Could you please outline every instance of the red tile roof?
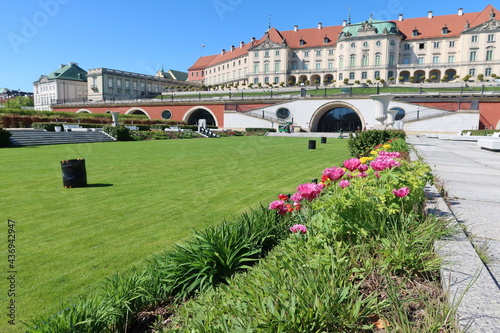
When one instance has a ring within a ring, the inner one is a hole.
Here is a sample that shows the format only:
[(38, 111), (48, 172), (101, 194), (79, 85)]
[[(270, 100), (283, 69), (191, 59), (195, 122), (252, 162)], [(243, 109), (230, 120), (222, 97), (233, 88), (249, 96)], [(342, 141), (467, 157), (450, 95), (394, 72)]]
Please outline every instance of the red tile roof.
[[(497, 18), (500, 17), (500, 12), (491, 5), (488, 5), (483, 11), (472, 13), (463, 13), (461, 16), (457, 14), (437, 16), (431, 17), (433, 18), (424, 17), (405, 19), (402, 21), (391, 21), (396, 23), (399, 29), (405, 36), (407, 40), (423, 39), (430, 38), (441, 38), (445, 36), (451, 37), (458, 36), (465, 30), (465, 26), (468, 21), (470, 29), (489, 20), (490, 14), (493, 8)], [(449, 33), (446, 35), (442, 35), (442, 30), (445, 25), (448, 29)], [(413, 30), (416, 28), (420, 35), (413, 37)]]

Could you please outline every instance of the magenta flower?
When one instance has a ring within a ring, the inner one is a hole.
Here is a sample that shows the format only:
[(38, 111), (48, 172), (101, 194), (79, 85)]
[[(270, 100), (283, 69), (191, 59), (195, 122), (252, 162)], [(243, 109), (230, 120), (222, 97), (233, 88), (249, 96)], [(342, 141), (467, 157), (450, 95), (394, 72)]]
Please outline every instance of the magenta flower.
[(340, 179), (345, 174), (345, 170), (341, 168), (335, 167), (331, 167), (333, 168), (326, 168), (323, 172), (322, 174), (326, 176), (331, 180), (334, 181)]
[(395, 167), (398, 167), (402, 164), (390, 157), (384, 156), (380, 156), (369, 164), (375, 171), (383, 171), (383, 170)]
[(374, 172), (374, 175), (378, 178), (380, 178), (381, 177), (379, 172)]
[(362, 172), (366, 172), (369, 168), (369, 166), (365, 164), (361, 164), (358, 168), (358, 171)]
[(302, 195), (298, 192), (297, 192), (293, 194), (290, 199), (291, 200), (295, 202), (299, 202), (303, 199)]
[(304, 183), (306, 184), (302, 184), (297, 187), (297, 191), (300, 193), (301, 197), (309, 201), (311, 201), (317, 197), (321, 192), (324, 186), (323, 184), (319, 183), (320, 184), (312, 183)]
[(400, 198), (405, 197), (409, 194), (410, 191), (408, 187), (403, 187), (399, 189), (393, 189), (392, 192), (395, 195)]
[(343, 189), (351, 184), (350, 183), (348, 180), (342, 180), (339, 182), (339, 186)]
[(284, 200), (277, 200), (272, 202), (271, 202), (269, 206), (269, 209), (273, 209), (277, 210), (278, 214), (281, 215), (285, 215), (287, 212), (287, 208)]
[(299, 232), (303, 234), (307, 233), (307, 227), (304, 225), (300, 224), (296, 224), (291, 227), (290, 226), (290, 231), (294, 233), (299, 233)]
[(361, 161), (359, 159), (355, 158), (350, 158), (352, 159), (345, 160), (343, 164), (345, 168), (346, 168), (351, 171), (357, 170), (360, 165), (361, 165)]
[(364, 178), (368, 176), (368, 175), (367, 173), (363, 171), (364, 172), (360, 172), (357, 176), (357, 177)]
[(384, 156), (392, 158), (400, 158), (401, 156), (400, 152), (392, 152), (380, 151), (379, 154), (379, 156)]

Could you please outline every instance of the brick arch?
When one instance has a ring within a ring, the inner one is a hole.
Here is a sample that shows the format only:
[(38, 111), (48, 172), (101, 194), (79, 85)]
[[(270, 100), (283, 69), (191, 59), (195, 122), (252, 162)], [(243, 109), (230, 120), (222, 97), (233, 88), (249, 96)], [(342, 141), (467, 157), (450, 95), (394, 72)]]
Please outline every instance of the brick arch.
[(309, 122), (310, 126), (310, 132), (317, 132), (319, 124), (321, 117), (334, 108), (341, 107), (350, 109), (354, 111), (360, 119), (362, 128), (363, 130), (366, 123), (366, 121), (363, 115), (360, 110), (353, 105), (349, 103), (342, 101), (333, 101), (324, 104), (317, 109), (312, 115)]
[(219, 127), (219, 120), (214, 112), (207, 107), (203, 106), (195, 106), (186, 111), (184, 115), (182, 120), (186, 123), (188, 123), (190, 118), (196, 111), (201, 110), (207, 111), (213, 117), (215, 124), (215, 126)]
[(80, 109), (75, 112), (77, 113), (92, 113), (90, 110), (86, 109)]
[(127, 112), (126, 110), (125, 114), (133, 114), (137, 111), (139, 111), (143, 113), (150, 119), (152, 119), (148, 112), (142, 108), (137, 107), (134, 107), (130, 108)]

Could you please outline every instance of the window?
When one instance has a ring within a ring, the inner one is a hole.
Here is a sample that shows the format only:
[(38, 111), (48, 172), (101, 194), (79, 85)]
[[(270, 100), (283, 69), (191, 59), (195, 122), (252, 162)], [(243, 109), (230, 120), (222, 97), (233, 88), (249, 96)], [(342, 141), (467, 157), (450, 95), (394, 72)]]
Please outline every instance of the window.
[(126, 80), (125, 83), (125, 87), (126, 89), (130, 89), (130, 81)]
[(275, 62), (275, 73), (279, 73), (280, 71), (280, 62)]
[(256, 86), (259, 82), (258, 78), (254, 78), (254, 83)]
[[(95, 77), (92, 78), (93, 81), (92, 86), (95, 87), (97, 86), (97, 78)], [(43, 86), (42, 89), (43, 91)]]
[(110, 78), (108, 80), (108, 86), (109, 88), (113, 88), (113, 80), (114, 79)]
[(276, 114), (277, 118), (282, 119), (286, 119), (290, 117), (290, 113), (289, 109), (285, 108), (279, 108), (276, 112)]
[(410, 46), (412, 45), (408, 44), (404, 44), (404, 50), (410, 50)]
[(380, 78), (380, 71), (375, 71), (374, 74), (375, 76), (374, 77), (375, 79)]
[(367, 55), (363, 55), (362, 58), (362, 66), (368, 66), (368, 57)]
[(449, 41), (449, 47), (455, 47), (455, 41)]
[(418, 49), (424, 49), (425, 47), (425, 43), (418, 43)]
[(269, 55), (269, 51), (265, 51), (264, 53), (264, 57), (267, 58), (269, 58), (270, 54)]
[(363, 47), (366, 47), (364, 48), (368, 47), (368, 42), (364, 42), (363, 45)]
[(328, 55), (334, 55), (334, 49), (330, 49), (328, 52)]
[(440, 42), (439, 41), (435, 41), (434, 43), (433, 41), (433, 48), (439, 48), (440, 46)]
[(355, 55), (351, 55), (350, 58), (350, 67), (354, 67), (356, 62), (356, 57)]
[(264, 73), (268, 73), (269, 71), (269, 62), (265, 62), (264, 65)]
[(489, 34), (487, 37), (487, 42), (494, 42), (494, 36), (493, 34)]
[(390, 40), (390, 46), (395, 46), (395, 41), (394, 40)]
[(259, 64), (254, 64), (254, 73), (258, 73), (259, 71)]
[(300, 40), (300, 44), (301, 46), (305, 45), (305, 41), (301, 38)]
[(343, 80), (343, 73), (339, 73), (339, 81)]
[(305, 62), (304, 63), (304, 69), (307, 70), (309, 69), (309, 62), (307, 61)]
[(489, 61), (493, 60), (493, 50), (487, 50), (486, 53), (486, 60)]
[(391, 77), (393, 78), (394, 76), (394, 72), (392, 71), (388, 71), (388, 78), (392, 78)]
[(442, 28), (442, 33), (443, 35), (447, 35), (449, 31), (447, 27), (446, 26)]
[(419, 57), (417, 58), (418, 64), (424, 64), (424, 57)]
[(350, 72), (349, 74), (349, 78), (350, 80), (354, 80), (355, 78), (355, 73), (354, 72)]
[(455, 59), (454, 60), (454, 55), (449, 55), (448, 58), (448, 63), (453, 63)]
[(278, 84), (279, 80), (279, 77), (274, 77), (274, 82), (272, 83), (277, 84)]
[(403, 56), (402, 61), (403, 64), (410, 64), (410, 56)]
[(381, 41), (377, 41), (376, 44), (377, 47), (380, 47), (381, 45)]
[(121, 88), (122, 86), (122, 80), (121, 79), (117, 79), (117, 88)]
[(321, 50), (316, 50), (316, 56), (321, 56)]
[(361, 77), (363, 79), (367, 79), (367, 72), (365, 71), (366, 72), (362, 72)]
[(475, 69), (471, 68), (473, 69), (469, 69), (469, 75), (471, 76), (475, 76)]
[(329, 61), (331, 62), (328, 62), (328, 69), (333, 69), (333, 62)]
[(316, 70), (320, 70), (321, 68), (321, 62), (316, 62), (315, 64), (315, 68)]
[(294, 70), (297, 70), (298, 69), (297, 64), (297, 62), (292, 62), (291, 64), (292, 68), (290, 69)]
[(330, 40), (326, 35), (324, 38), (324, 44), (328, 44), (330, 41)]
[(381, 64), (381, 54), (379, 53), (378, 52), (375, 56), (375, 65), (378, 66)]
[(415, 28), (412, 32), (412, 35), (413, 37), (417, 37), (419, 34), (418, 30), (416, 29)]
[(276, 56), (279, 56), (280, 54), (280, 50), (276, 50), (275, 53)]
[(343, 57), (340, 57), (339, 60), (339, 68), (343, 68), (344, 66), (344, 61)]
[(344, 47), (344, 45), (342, 43), (340, 46), (341, 51)]
[(470, 51), (470, 54), (469, 61), (472, 61), (470, 62), (476, 61), (477, 53), (476, 51)]
[(472, 37), (471, 35), (471, 42), (474, 43), (478, 42), (478, 36), (477, 35), (473, 35)]
[(254, 52), (254, 57), (258, 58), (258, 54), (259, 56), (258, 52)]
[(355, 43), (351, 43), (350, 46), (351, 48), (355, 48), (356, 46), (356, 44)]
[(389, 65), (394, 65), (394, 54), (390, 54), (389, 57)]
[(485, 71), (485, 75), (487, 76), (491, 76), (492, 72), (492, 68), (486, 68)]
[(172, 118), (172, 112), (168, 110), (164, 110), (161, 115), (162, 119), (169, 120)]
[(434, 64), (439, 63), (439, 56), (433, 56), (433, 62)]
[(303, 53), (304, 57), (308, 57), (309, 55), (309, 51), (303, 51)]
[(264, 79), (264, 83), (267, 84), (269, 83), (269, 77), (265, 77)]

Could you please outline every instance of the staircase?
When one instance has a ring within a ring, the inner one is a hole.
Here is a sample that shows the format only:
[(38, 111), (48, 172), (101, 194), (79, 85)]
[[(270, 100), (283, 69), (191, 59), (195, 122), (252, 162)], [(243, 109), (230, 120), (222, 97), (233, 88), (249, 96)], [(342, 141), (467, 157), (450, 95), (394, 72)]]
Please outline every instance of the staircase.
[(203, 136), (210, 138), (219, 138), (220, 136), (212, 131), (208, 128), (202, 127), (200, 127), (199, 131), (197, 132)]
[(103, 132), (99, 128), (95, 131), (51, 132), (43, 130), (31, 129), (7, 129), (12, 135), (10, 139), (13, 146), (24, 146), (47, 145), (81, 143), (104, 142), (112, 142), (116, 140), (114, 139)]

